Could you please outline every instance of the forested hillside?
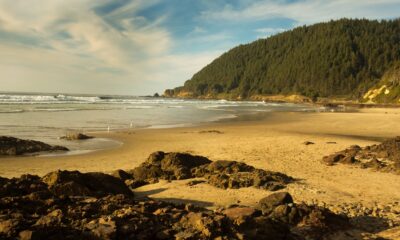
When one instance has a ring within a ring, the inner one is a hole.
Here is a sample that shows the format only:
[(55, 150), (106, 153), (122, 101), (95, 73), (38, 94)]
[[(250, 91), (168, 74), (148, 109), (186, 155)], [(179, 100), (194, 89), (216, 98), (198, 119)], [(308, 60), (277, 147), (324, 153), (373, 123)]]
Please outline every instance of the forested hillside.
[(254, 95), (297, 94), (313, 98), (320, 97), (345, 97), (353, 99), (361, 99), (367, 91), (378, 83), (387, 70), (393, 67), (394, 63), (400, 60), (400, 19), (383, 21), (341, 19), (341, 20), (301, 27), (244, 45), (236, 47), (225, 53), (197, 73), (181, 87), (166, 91), (165, 96), (237, 98), (249, 98)]

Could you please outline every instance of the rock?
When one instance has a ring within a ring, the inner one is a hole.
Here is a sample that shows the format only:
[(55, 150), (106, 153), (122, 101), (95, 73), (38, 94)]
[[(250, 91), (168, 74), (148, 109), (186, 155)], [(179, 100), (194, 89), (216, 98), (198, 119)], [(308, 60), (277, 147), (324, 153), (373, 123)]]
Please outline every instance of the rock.
[(371, 168), (378, 171), (387, 172), (391, 172), (396, 174), (400, 174), (400, 136), (395, 138), (389, 139), (377, 145), (373, 145), (362, 148), (360, 146), (354, 145), (344, 150), (328, 156), (323, 157), (323, 161), (328, 165), (332, 165), (338, 163), (357, 165), (363, 168)]
[(11, 219), (6, 220), (0, 221), (0, 233), (1, 235), (10, 236), (13, 234), (14, 230), (14, 228), (17, 224), (16, 222)]
[(45, 143), (39, 141), (29, 140), (25, 140), (12, 137), (1, 136), (0, 139), (0, 156), (3, 155), (11, 156), (27, 154), (42, 152), (68, 151), (68, 149), (64, 147), (60, 146), (52, 146)]
[(81, 173), (77, 171), (55, 171), (57, 172), (52, 172), (44, 176), (42, 179), (49, 187), (49, 188), (55, 195), (84, 196), (103, 196), (111, 194), (123, 194), (127, 196), (133, 196), (132, 191), (125, 185), (123, 181), (110, 175), (102, 173)]
[(203, 165), (194, 169), (194, 175), (197, 177), (205, 177), (208, 181), (208, 183), (219, 188), (225, 189), (230, 188), (236, 189), (240, 188), (253, 186), (258, 188), (262, 188), (268, 190), (273, 191), (286, 187), (284, 186), (294, 180), (292, 178), (283, 174), (275, 172), (267, 171), (260, 169), (256, 169), (253, 167), (246, 164), (234, 161), (216, 161), (207, 165)]
[(283, 205), (291, 203), (293, 203), (293, 199), (291, 195), (289, 193), (285, 192), (277, 192), (279, 193), (274, 193), (264, 198), (259, 201), (259, 208), (262, 210), (263, 214), (267, 214), (273, 211), (275, 207), (280, 206), (278, 205)]
[(340, 163), (347, 164), (353, 164), (357, 161), (356, 160), (354, 156), (346, 156), (340, 160), (339, 161)]
[(195, 169), (195, 175), (198, 177), (202, 177), (206, 175), (207, 174), (211, 174), (215, 173), (220, 174), (231, 174), (241, 172), (251, 172), (255, 170), (255, 168), (244, 163), (234, 161), (220, 160), (218, 161), (214, 161), (207, 165), (204, 165)]
[(336, 154), (332, 154), (328, 156), (323, 157), (323, 162), (327, 164), (328, 165), (332, 165), (338, 162), (339, 162), (345, 158), (345, 157), (346, 156), (341, 153), (334, 153)]
[(68, 133), (64, 136), (59, 139), (63, 139), (68, 140), (70, 141), (79, 140), (85, 140), (94, 138), (93, 136), (89, 136), (81, 133), (73, 132), (72, 133)]
[(129, 179), (132, 179), (133, 178), (132, 174), (129, 173), (123, 170), (119, 169), (120, 170), (117, 170), (111, 173), (111, 176), (115, 177), (123, 181), (125, 181)]
[(22, 240), (31, 240), (33, 235), (33, 232), (29, 230), (23, 230), (25, 231), (21, 231), (19, 234), (19, 239)]
[(94, 236), (100, 239), (108, 240), (115, 239), (116, 239), (116, 234), (117, 230), (115, 222), (109, 219), (102, 218), (98, 218), (100, 219), (94, 220), (85, 225), (85, 228), (89, 229)]
[(219, 218), (212, 217), (203, 213), (198, 213), (190, 212), (180, 220), (179, 224), (185, 228), (191, 229), (194, 232), (190, 235), (197, 236), (196, 238), (207, 239), (213, 238), (218, 236), (222, 233), (223, 229), (222, 229), (225, 218), (222, 216)]
[(310, 141), (306, 141), (302, 143), (305, 145), (314, 145), (315, 143)]
[(35, 225), (40, 226), (44, 226), (49, 227), (51, 226), (60, 224), (62, 221), (62, 219), (63, 215), (61, 210), (59, 209), (57, 209), (44, 216), (40, 218), (36, 221)]
[(221, 212), (225, 215), (230, 219), (233, 220), (240, 219), (244, 219), (246, 218), (255, 216), (257, 212), (257, 210), (253, 208), (249, 207), (233, 207), (235, 208), (230, 208), (223, 211)]
[(199, 166), (210, 163), (211, 161), (204, 157), (199, 156), (195, 156), (185, 153), (173, 153), (155, 152), (149, 156), (148, 160), (139, 166), (132, 170), (132, 175), (135, 180), (147, 181), (151, 179), (165, 179), (169, 180), (182, 179), (193, 178), (192, 169)]

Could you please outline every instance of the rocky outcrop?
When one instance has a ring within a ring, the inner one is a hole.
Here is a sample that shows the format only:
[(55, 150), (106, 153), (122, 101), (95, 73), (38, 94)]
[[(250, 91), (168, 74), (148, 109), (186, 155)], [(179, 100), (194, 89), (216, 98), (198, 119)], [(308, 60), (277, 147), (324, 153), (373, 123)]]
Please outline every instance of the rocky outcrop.
[[(294, 179), (283, 174), (255, 168), (246, 164), (234, 161), (212, 161), (204, 157), (191, 155), (186, 153), (173, 153), (155, 152), (142, 164), (128, 173), (124, 174), (124, 178), (128, 178), (131, 173), (132, 180), (125, 180), (130, 187), (137, 187), (149, 183), (157, 182), (160, 179), (171, 180), (175, 180), (193, 178), (205, 178), (208, 183), (216, 187), (225, 189), (230, 188), (234, 189), (252, 186), (273, 191), (283, 188)], [(115, 174), (121, 175), (121, 172)]]
[(129, 188), (125, 184), (124, 182), (117, 178), (113, 176), (106, 174), (97, 172), (89, 173), (81, 173), (77, 171), (55, 171), (57, 172), (52, 172), (46, 175), (42, 178), (42, 181), (47, 184), (51, 192), (56, 195), (81, 196), (91, 196), (95, 197), (104, 196), (111, 194), (123, 194), (128, 196), (133, 195)]
[(67, 151), (68, 151), (68, 148), (60, 146), (52, 146), (48, 144), (39, 141), (29, 140), (25, 140), (12, 137), (5, 136), (1, 136), (0, 139), (0, 156), (12, 156), (28, 154), (43, 152)]
[(81, 133), (77, 133), (73, 132), (74, 133), (68, 133), (64, 136), (59, 139), (63, 139), (68, 140), (70, 141), (79, 140), (85, 140), (94, 138), (93, 136), (89, 136)]
[(356, 145), (339, 152), (323, 157), (323, 162), (328, 165), (334, 165), (339, 163), (346, 164), (350, 164), (359, 166), (363, 168), (368, 168), (373, 169), (378, 171), (389, 172), (400, 174), (400, 136), (392, 139), (387, 140), (380, 144), (368, 146), (364, 148), (362, 148)]
[[(140, 201), (135, 200), (122, 186), (122, 180), (116, 181), (114, 177), (101, 173), (82, 174), (84, 173), (61, 171), (47, 174), (43, 179), (37, 176), (26, 175), (11, 179), (0, 178), (0, 239), (7, 239), (278, 239), (318, 239), (335, 231), (344, 229), (349, 225), (348, 218), (340, 217), (326, 210), (315, 206), (297, 205), (290, 201), (292, 198), (289, 194), (286, 201), (274, 201), (274, 204), (269, 204), (269, 200), (264, 200), (261, 209), (267, 204), (272, 207), (267, 213), (255, 208), (240, 206), (212, 211), (190, 205), (174, 204), (147, 199)], [(77, 191), (62, 187), (55, 190), (55, 186), (64, 184), (79, 186)], [(265, 199), (282, 199), (279, 197), (268, 197)]]
[(293, 181), (292, 178), (281, 173), (268, 171), (260, 169), (256, 169), (253, 167), (246, 164), (234, 161), (216, 161), (209, 164), (198, 167), (193, 170), (196, 177), (203, 177), (207, 179), (209, 184), (224, 189), (231, 188), (235, 189), (245, 187), (251, 187), (251, 186), (272, 191), (278, 190), (284, 188), (289, 183)]
[(185, 153), (165, 153), (160, 151), (152, 153), (146, 161), (131, 171), (133, 178), (138, 181), (142, 181), (153, 182), (159, 180), (157, 179), (175, 180), (193, 178), (192, 169), (202, 165), (211, 163), (210, 159), (200, 156), (195, 156)]

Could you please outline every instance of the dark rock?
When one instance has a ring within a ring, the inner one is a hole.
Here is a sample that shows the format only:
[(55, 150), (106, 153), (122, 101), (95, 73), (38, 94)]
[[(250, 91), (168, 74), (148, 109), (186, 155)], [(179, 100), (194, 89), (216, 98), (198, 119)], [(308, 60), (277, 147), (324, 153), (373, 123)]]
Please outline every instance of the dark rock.
[(264, 198), (259, 201), (259, 208), (262, 210), (263, 214), (267, 214), (273, 211), (277, 206), (286, 204), (293, 203), (293, 199), (291, 195), (289, 193), (285, 192), (277, 192), (279, 193), (274, 193)]
[(346, 158), (344, 157), (346, 156), (341, 153), (334, 153), (336, 154), (332, 154), (328, 156), (323, 157), (323, 162), (327, 164), (328, 165), (333, 165), (338, 162), (339, 162), (343, 159)]
[(52, 146), (45, 143), (39, 141), (29, 140), (25, 140), (12, 137), (1, 136), (0, 139), (0, 156), (3, 155), (12, 156), (19, 155), (36, 153), (41, 152), (67, 151), (68, 151), (68, 149), (64, 147), (60, 146)]
[(376, 145), (367, 146), (363, 148), (359, 146), (355, 145), (348, 148), (344, 150), (328, 156), (323, 157), (323, 161), (328, 165), (332, 165), (338, 163), (357, 165), (363, 168), (371, 168), (375, 170), (386, 172), (391, 172), (396, 174), (400, 173), (400, 136), (395, 138), (386, 140), (380, 144)]
[(94, 236), (100, 239), (109, 240), (116, 239), (117, 230), (115, 221), (110, 220), (112, 219), (99, 218), (99, 219), (94, 220), (85, 225), (85, 228), (89, 229)]
[(43, 182), (47, 184), (49, 188), (55, 195), (84, 196), (102, 196), (112, 194), (123, 194), (129, 196), (133, 195), (132, 191), (125, 185), (123, 181), (110, 175), (102, 173), (81, 173), (77, 171), (58, 171), (56, 172), (52, 172), (46, 175), (42, 178)]
[(155, 152), (149, 156), (148, 160), (139, 166), (132, 170), (133, 179), (143, 181), (148, 181), (152, 179), (165, 179), (169, 180), (182, 179), (186, 179), (194, 177), (192, 174), (192, 169), (199, 166), (210, 163), (211, 161), (204, 157), (199, 156), (195, 156), (185, 153), (173, 153)]
[(63, 139), (68, 140), (70, 141), (79, 140), (85, 140), (94, 138), (93, 136), (89, 136), (81, 133), (72, 132), (74, 133), (68, 133), (64, 136), (59, 139)]
[(129, 173), (123, 170), (119, 169), (120, 170), (117, 170), (111, 173), (111, 175), (123, 181), (125, 181), (129, 179), (132, 179), (133, 178), (132, 174)]
[(195, 169), (194, 174), (198, 177), (202, 177), (206, 175), (207, 174), (212, 174), (216, 173), (221, 174), (229, 174), (241, 172), (250, 172), (255, 170), (255, 168), (244, 163), (240, 162), (223, 160), (218, 160), (220, 161), (214, 161), (206, 165), (204, 165)]
[(315, 143), (310, 141), (306, 141), (302, 143), (305, 145), (314, 145)]
[(257, 169), (244, 163), (233, 161), (216, 161), (196, 168), (192, 171), (196, 177), (205, 177), (208, 181), (208, 183), (214, 186), (225, 189), (230, 188), (234, 189), (253, 186), (258, 188), (262, 188), (268, 190), (273, 191), (286, 187), (284, 186), (294, 180), (292, 178), (280, 173), (262, 170), (263, 169)]

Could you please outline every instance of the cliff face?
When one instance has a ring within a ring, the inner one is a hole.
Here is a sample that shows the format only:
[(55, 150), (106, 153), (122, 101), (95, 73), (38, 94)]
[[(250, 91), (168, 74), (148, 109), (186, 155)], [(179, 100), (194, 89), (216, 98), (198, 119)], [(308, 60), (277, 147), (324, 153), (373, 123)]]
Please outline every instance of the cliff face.
[[(249, 44), (238, 46), (223, 54), (197, 73), (181, 87), (168, 90), (163, 95), (169, 97), (207, 98), (242, 99), (260, 99), (281, 96), (304, 96), (300, 99), (334, 98), (336, 97), (349, 100), (363, 99), (368, 90), (377, 85), (388, 70), (392, 67), (395, 62), (400, 61), (400, 20), (379, 21), (341, 19), (341, 20), (300, 27), (265, 39), (261, 39)], [(299, 97), (294, 100), (299, 102)]]
[(398, 63), (386, 72), (380, 81), (366, 93), (363, 97), (362, 101), (369, 103), (393, 103), (400, 104), (400, 63)]

